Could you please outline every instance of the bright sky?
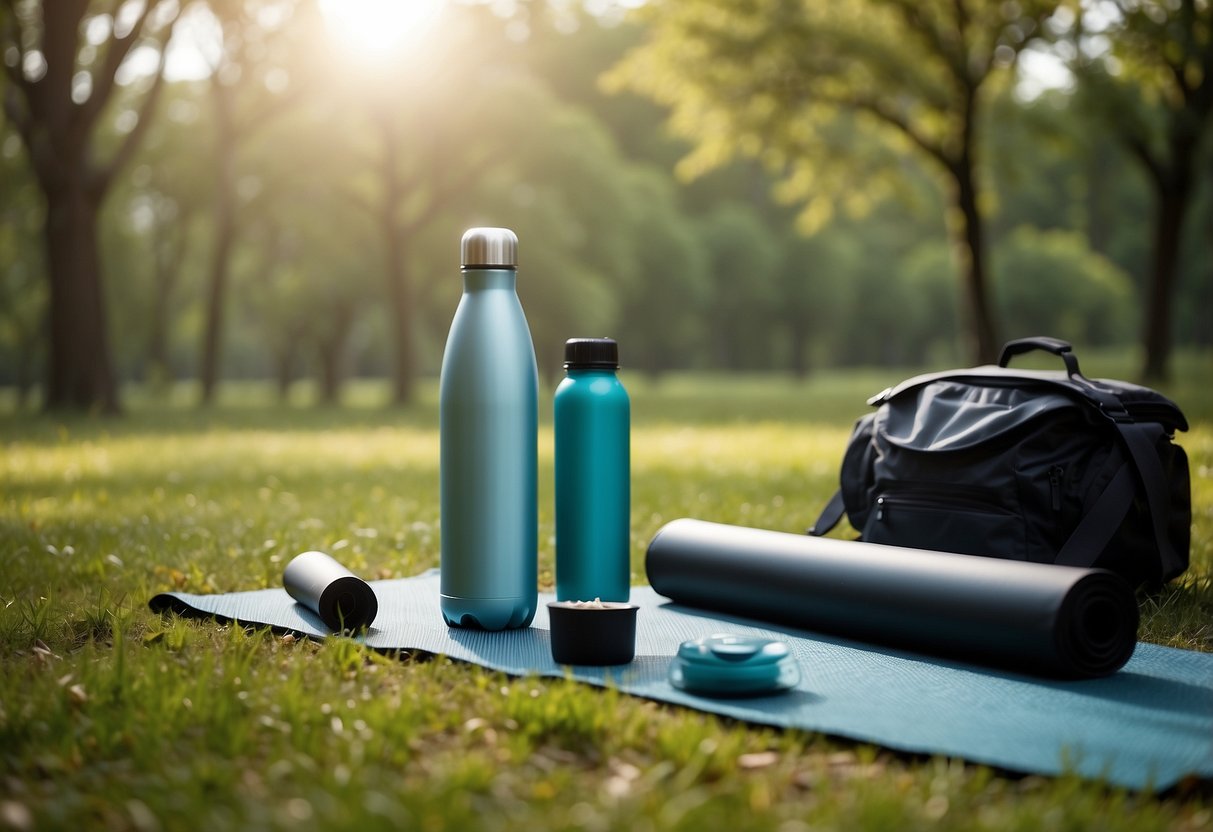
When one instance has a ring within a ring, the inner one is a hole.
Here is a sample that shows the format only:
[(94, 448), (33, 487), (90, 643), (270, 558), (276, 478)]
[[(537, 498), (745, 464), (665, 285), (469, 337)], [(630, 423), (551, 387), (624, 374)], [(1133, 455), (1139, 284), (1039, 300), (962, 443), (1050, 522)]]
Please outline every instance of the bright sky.
[(166, 79), (171, 81), (186, 80), (199, 80), (209, 77), (213, 67), (219, 60), (219, 46), (221, 39), (218, 23), (205, 6), (193, 5), (184, 12), (176, 27), (169, 49), (169, 53), (165, 68)]
[(444, 0), (320, 0), (320, 8), (333, 35), (346, 48), (365, 57), (372, 58), (386, 54), (420, 38), (430, 29), (441, 11)]
[(1062, 58), (1055, 54), (1030, 47), (1021, 52), (1018, 58), (1018, 78), (1017, 93), (1023, 100), (1031, 100), (1051, 89), (1066, 89), (1072, 85), (1074, 78)]
[[(372, 60), (400, 48), (424, 35), (434, 23), (446, 0), (320, 0), (320, 8), (335, 39), (343, 48), (361, 58)], [(194, 5), (183, 14), (170, 45), (166, 69), (167, 80), (198, 80), (208, 77), (219, 58), (221, 36), (218, 24), (205, 5)], [(128, 60), (132, 77), (154, 71), (157, 57), (151, 49), (144, 54), (133, 54)]]

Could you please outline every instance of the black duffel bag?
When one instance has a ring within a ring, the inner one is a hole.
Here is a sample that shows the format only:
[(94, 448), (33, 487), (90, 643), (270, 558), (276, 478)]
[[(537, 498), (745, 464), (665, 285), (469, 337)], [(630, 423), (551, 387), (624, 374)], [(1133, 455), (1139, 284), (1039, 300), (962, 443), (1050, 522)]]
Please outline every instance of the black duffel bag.
[[(823, 536), (846, 514), (865, 542), (1112, 570), (1136, 585), (1158, 585), (1182, 573), (1188, 567), (1191, 517), (1189, 466), (1184, 449), (1172, 442), (1174, 431), (1189, 429), (1179, 406), (1152, 389), (1119, 381), (1084, 378), (1069, 343), (1042, 337), (1008, 342), (997, 365), (916, 376), (868, 400), (878, 410), (859, 419), (842, 462), (841, 487), (809, 533)], [(1054, 353), (1064, 361), (1065, 371), (1012, 370), (1007, 366), (1012, 356), (1038, 349)]]

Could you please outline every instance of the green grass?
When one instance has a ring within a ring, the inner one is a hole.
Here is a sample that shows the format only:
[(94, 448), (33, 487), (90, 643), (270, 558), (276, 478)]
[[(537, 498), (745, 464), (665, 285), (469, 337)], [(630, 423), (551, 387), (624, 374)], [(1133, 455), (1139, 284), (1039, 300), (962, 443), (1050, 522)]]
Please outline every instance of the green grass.
[[(293, 405), (280, 408), (259, 385), (233, 385), (215, 410), (187, 409), (188, 388), (164, 404), (129, 390), (130, 413), (119, 420), (0, 414), (0, 828), (200, 829), (329, 827), (333, 828), (840, 829), (864, 828), (1113, 829), (1213, 829), (1213, 799), (1207, 786), (1190, 784), (1163, 796), (1131, 794), (1071, 778), (1017, 777), (953, 760), (909, 757), (808, 733), (750, 726), (560, 680), (516, 679), (440, 658), (380, 656), (337, 638), (321, 644), (150, 614), (146, 599), (166, 587), (206, 593), (278, 585), (286, 559), (305, 549), (324, 549), (371, 578), (409, 575), (438, 564), (437, 421), (433, 386), (407, 411), (383, 408), (383, 385), (358, 383), (344, 408), (311, 408), (302, 389)], [(783, 378), (674, 377), (654, 383), (626, 377), (634, 401), (632, 578), (643, 583), (643, 548), (660, 524), (682, 515), (789, 531), (803, 530), (832, 491), (852, 420), (865, 410), (862, 400), (905, 373), (823, 374), (796, 386)], [(1213, 368), (1203, 359), (1184, 366), (1185, 383), (1169, 390), (1196, 424), (1181, 440), (1192, 458), (1195, 521), (1192, 570), (1182, 583), (1143, 603), (1143, 639), (1192, 649), (1213, 650)], [(552, 582), (551, 432), (541, 427), (541, 582)]]

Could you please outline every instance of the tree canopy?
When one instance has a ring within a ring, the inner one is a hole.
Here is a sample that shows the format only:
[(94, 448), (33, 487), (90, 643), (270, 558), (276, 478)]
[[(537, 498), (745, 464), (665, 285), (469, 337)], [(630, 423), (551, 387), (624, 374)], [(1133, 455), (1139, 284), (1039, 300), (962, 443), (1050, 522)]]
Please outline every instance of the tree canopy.
[(963, 280), (971, 350), (977, 360), (992, 360), (997, 345), (996, 324), (990, 310), (982, 200), (977, 170), (979, 111), (984, 86), (998, 70), (1008, 67), (1056, 6), (1047, 2), (1011, 3), (975, 0), (923, 2), (884, 0), (848, 3), (721, 2), (713, 0), (652, 4), (647, 17), (650, 31), (644, 44), (633, 50), (607, 78), (614, 87), (638, 90), (669, 107), (672, 130), (696, 143), (679, 167), (691, 176), (741, 155), (755, 157), (783, 175), (782, 195), (805, 202), (802, 221), (810, 232), (830, 217), (835, 202), (858, 209), (888, 194), (897, 156), (882, 145), (855, 141), (854, 134), (866, 128), (894, 150), (911, 149), (937, 167), (951, 193), (950, 221)]

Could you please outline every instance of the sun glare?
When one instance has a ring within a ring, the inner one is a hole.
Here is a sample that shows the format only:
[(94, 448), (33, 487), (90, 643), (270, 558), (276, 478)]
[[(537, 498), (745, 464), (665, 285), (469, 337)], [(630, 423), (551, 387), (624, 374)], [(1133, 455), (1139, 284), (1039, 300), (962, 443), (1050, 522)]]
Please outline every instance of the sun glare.
[(345, 46), (368, 57), (383, 55), (420, 39), (432, 25), (445, 0), (320, 0), (320, 8), (331, 31)]

